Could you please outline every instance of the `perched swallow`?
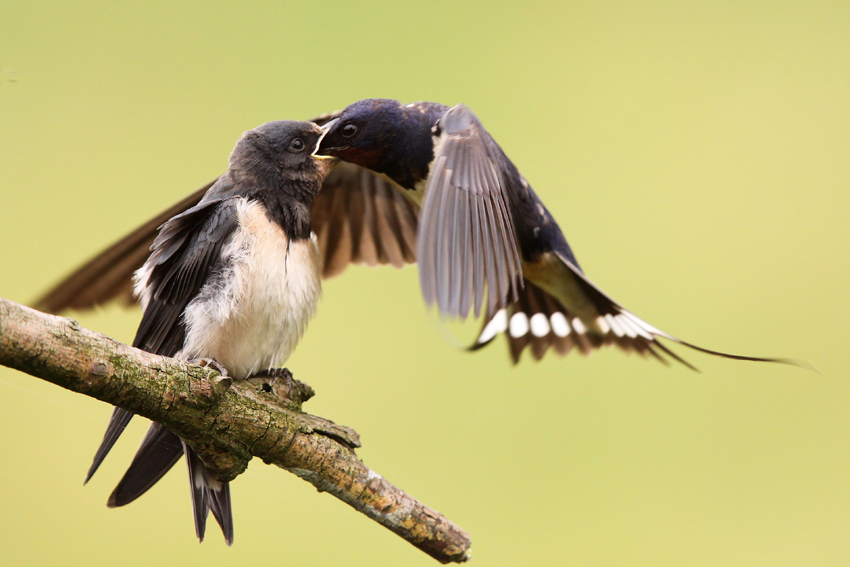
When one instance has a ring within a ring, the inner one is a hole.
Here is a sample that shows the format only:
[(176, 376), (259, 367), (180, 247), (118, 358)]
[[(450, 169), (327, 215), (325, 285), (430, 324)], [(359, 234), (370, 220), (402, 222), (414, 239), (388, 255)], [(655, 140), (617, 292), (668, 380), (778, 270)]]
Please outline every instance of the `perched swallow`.
[[(743, 360), (797, 363), (791, 360), (739, 356), (705, 349), (678, 339), (643, 321), (605, 294), (585, 276), (556, 221), (519, 171), (468, 108), (421, 101), (405, 105), (393, 100), (366, 99), (312, 121), (327, 130), (317, 152), (345, 160), (332, 169), (312, 207), (312, 220), (323, 261), (323, 278), (340, 274), (350, 263), (402, 265), (418, 261), (421, 287), (427, 304), (436, 304), (441, 314), (452, 317), (484, 314), (484, 324), (471, 351), (484, 346), (504, 332), (515, 364), (527, 346), (536, 360), (551, 349), (564, 356), (575, 348), (585, 355), (606, 344), (666, 362), (665, 355), (694, 368), (658, 340), (666, 339), (712, 355)], [(156, 217), (69, 275), (35, 304), (38, 309), (54, 313), (67, 309), (86, 309), (112, 299), (131, 299), (130, 275), (144, 260), (158, 224), (198, 202), (208, 185)]]
[[(196, 205), (191, 203), (160, 226), (148, 258), (136, 273), (134, 289), (144, 312), (133, 346), (146, 351), (183, 360), (213, 359), (234, 379), (243, 379), (279, 368), (293, 351), (315, 310), (321, 291), (321, 258), (311, 226), (311, 208), (334, 159), (314, 155), (323, 131), (312, 122), (271, 122), (244, 133), (231, 154), (228, 171), (209, 187)], [(110, 507), (128, 504), (149, 489), (185, 454), (188, 464), (196, 533), (202, 542), (209, 510), (222, 528), (228, 546), (234, 540), (229, 484), (214, 479), (191, 448), (163, 425), (153, 423), (128, 470), (107, 501)], [(86, 480), (91, 478), (134, 414), (116, 407)]]

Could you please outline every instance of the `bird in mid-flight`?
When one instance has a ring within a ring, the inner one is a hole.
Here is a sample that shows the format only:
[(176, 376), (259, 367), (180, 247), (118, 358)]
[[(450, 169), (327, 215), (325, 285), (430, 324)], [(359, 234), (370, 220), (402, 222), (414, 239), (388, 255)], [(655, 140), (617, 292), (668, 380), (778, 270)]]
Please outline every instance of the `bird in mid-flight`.
[[(231, 154), (228, 171), (206, 190), (201, 200), (176, 214), (163, 223), (152, 243), (150, 255), (135, 275), (135, 291), (144, 312), (133, 345), (145, 351), (186, 360), (211, 359), (237, 380), (279, 368), (294, 349), (313, 314), (321, 292), (321, 257), (311, 227), (311, 208), (334, 159), (314, 155), (323, 131), (312, 122), (271, 122), (244, 133)], [(152, 423), (133, 461), (108, 500), (109, 507), (126, 505), (148, 490), (185, 454), (188, 462), (196, 534), (203, 541), (208, 512), (212, 512), (230, 545), (234, 538), (229, 484), (213, 478), (191, 448), (170, 430), (157, 423)], [(134, 414), (116, 407), (86, 480), (91, 478)]]
[[(673, 337), (632, 314), (599, 289), (583, 273), (558, 224), (533, 189), (471, 111), (462, 104), (452, 108), (438, 103), (418, 102), (405, 105), (390, 99), (366, 99), (354, 103), (332, 117), (318, 151), (385, 175), (419, 210), (417, 245), (420, 286), (427, 304), (435, 304), (443, 316), (466, 318), (472, 310), (476, 316), (484, 313), (484, 324), (472, 349), (483, 347), (501, 333), (506, 333), (514, 363), (527, 346), (538, 360), (550, 348), (563, 355), (576, 348), (585, 353), (608, 344), (663, 360), (662, 353), (694, 368), (658, 341), (660, 337), (712, 355), (744, 360), (797, 363), (791, 360), (738, 356), (705, 349)], [(327, 243), (325, 263), (335, 264), (336, 245)]]
[[(484, 323), (472, 350), (490, 343), (498, 334), (505, 334), (514, 363), (527, 347), (537, 360), (552, 351), (564, 355), (576, 349), (585, 354), (608, 344), (667, 362), (664, 354), (693, 368), (658, 340), (663, 338), (712, 355), (744, 360), (797, 363), (790, 360), (738, 356), (705, 349), (677, 339), (635, 316), (599, 289), (584, 275), (557, 222), (519, 171), (468, 108), (421, 101), (405, 105), (392, 99), (366, 99), (312, 121), (328, 130), (317, 152), (344, 160), (332, 168), (312, 208), (313, 225), (323, 259), (323, 277), (338, 275), (350, 263), (402, 265), (418, 261), (421, 287), (427, 304), (436, 304), (442, 314), (449, 317), (484, 316)], [(85, 309), (115, 298), (130, 298), (129, 275), (141, 264), (159, 223), (197, 203), (206, 186), (159, 215), (72, 273), (35, 304), (43, 310)]]

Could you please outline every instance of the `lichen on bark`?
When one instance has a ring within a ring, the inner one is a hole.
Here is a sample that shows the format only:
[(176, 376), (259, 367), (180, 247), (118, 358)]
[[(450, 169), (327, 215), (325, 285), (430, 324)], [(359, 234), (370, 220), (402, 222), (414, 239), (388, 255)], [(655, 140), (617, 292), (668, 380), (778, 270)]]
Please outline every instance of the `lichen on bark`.
[(7, 366), (162, 423), (186, 440), (220, 480), (232, 480), (244, 471), (254, 456), (287, 470), (355, 508), (442, 563), (467, 561), (470, 551), (470, 538), (462, 529), (373, 472), (356, 456), (355, 449), (360, 446), (359, 435), (352, 429), (301, 411), (301, 404), (314, 394), (310, 387), (295, 380), (282, 384), (272, 380), (232, 381), (212, 369), (144, 352), (84, 328), (70, 318), (45, 314), (0, 297), (0, 364)]

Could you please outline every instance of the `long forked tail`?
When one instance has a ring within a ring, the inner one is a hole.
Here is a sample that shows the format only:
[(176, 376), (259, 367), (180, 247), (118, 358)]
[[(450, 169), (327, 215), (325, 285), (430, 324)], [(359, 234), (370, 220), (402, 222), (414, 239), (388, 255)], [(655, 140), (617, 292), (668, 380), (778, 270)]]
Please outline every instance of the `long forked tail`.
[(488, 344), (502, 332), (507, 336), (512, 360), (517, 363), (523, 350), (528, 347), (535, 359), (540, 360), (550, 348), (562, 356), (576, 349), (586, 355), (603, 346), (615, 346), (626, 352), (636, 352), (643, 356), (651, 356), (668, 365), (668, 357), (698, 372), (698, 369), (659, 341), (665, 339), (707, 354), (731, 359), (788, 364), (817, 371), (811, 363), (785, 358), (768, 358), (737, 355), (704, 348), (679, 339), (654, 327), (624, 308), (597, 287), (573, 264), (561, 256), (555, 255), (550, 259), (555, 261), (555, 285), (549, 284), (545, 290), (527, 278), (518, 300), (488, 316), (476, 341), (469, 349), (476, 350)]

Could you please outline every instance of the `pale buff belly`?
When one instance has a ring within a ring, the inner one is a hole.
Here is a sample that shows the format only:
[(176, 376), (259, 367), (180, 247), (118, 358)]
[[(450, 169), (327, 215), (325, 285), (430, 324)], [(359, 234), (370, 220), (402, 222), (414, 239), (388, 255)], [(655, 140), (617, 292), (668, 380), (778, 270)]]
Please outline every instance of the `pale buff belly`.
[(204, 286), (198, 296), (187, 306), (185, 314), (186, 334), (184, 345), (178, 357), (186, 360), (205, 357), (214, 359), (223, 365), (234, 378), (244, 378), (254, 373), (283, 365), (297, 345), (314, 313), (321, 293), (320, 254), (314, 238), (290, 242), (279, 225), (270, 221), (259, 204), (245, 200), (238, 207), (239, 228), (224, 251), (227, 268), (220, 282)]

